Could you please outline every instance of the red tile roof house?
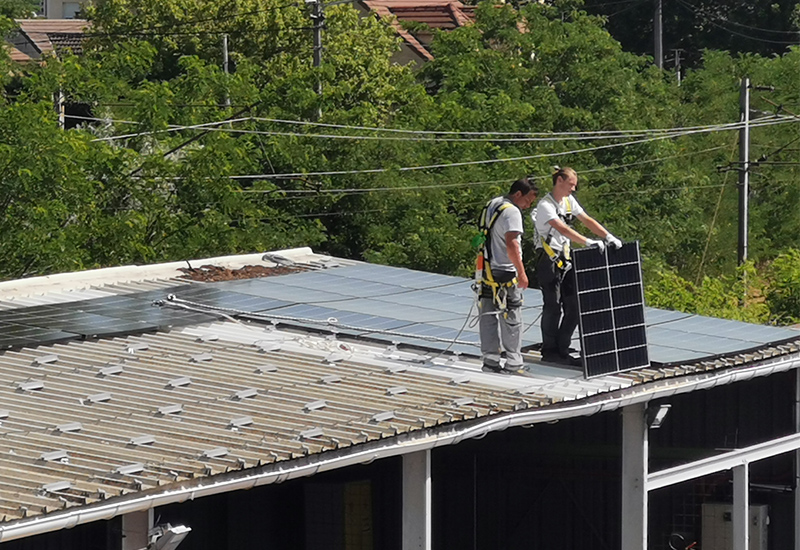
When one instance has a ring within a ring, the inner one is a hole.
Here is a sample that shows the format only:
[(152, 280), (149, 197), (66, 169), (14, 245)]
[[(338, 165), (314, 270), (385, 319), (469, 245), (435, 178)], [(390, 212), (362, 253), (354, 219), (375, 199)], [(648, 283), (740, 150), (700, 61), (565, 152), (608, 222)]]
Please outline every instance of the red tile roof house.
[[(401, 51), (395, 57), (396, 61), (403, 64), (413, 63), (421, 64), (434, 58), (429, 49), (435, 30), (450, 30), (474, 23), (476, 6), (466, 6), (459, 1), (435, 0), (361, 0), (356, 5), (364, 12), (371, 12), (382, 18), (388, 18), (403, 40)], [(411, 31), (403, 26), (403, 22), (413, 22), (426, 24), (429, 29)]]
[(6, 47), (11, 50), (12, 59), (22, 62), (41, 59), (42, 57), (52, 53), (59, 55), (68, 49), (72, 50), (75, 54), (80, 54), (82, 49), (82, 36), (90, 24), (89, 21), (76, 19), (19, 19), (15, 21), (19, 27), (6, 38)]

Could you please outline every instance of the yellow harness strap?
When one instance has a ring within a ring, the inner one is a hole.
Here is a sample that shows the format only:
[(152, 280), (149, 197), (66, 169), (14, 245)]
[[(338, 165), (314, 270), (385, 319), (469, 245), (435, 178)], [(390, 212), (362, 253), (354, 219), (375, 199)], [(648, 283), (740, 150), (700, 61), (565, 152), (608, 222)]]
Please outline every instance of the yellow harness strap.
[[(548, 240), (541, 236), (542, 242), (542, 246), (545, 252), (554, 262), (559, 269), (563, 269), (565, 265), (565, 261), (571, 260), (571, 252), (570, 241), (566, 242), (563, 247), (563, 258), (550, 246)], [(568, 216), (572, 213), (571, 203), (569, 196), (565, 197), (566, 205), (566, 212)]]
[[(517, 284), (518, 280), (515, 276), (511, 281), (500, 283), (494, 279), (490, 265), (491, 259), (489, 255), (485, 255), (488, 261), (484, 263), (483, 277), (481, 281), (481, 285), (486, 285), (491, 288), (493, 302), (502, 310), (506, 310), (506, 293), (501, 291)], [(495, 222), (503, 210), (512, 206), (512, 202), (505, 202), (498, 206), (488, 224), (484, 223), (486, 222), (487, 207), (482, 213), (480, 223), (486, 238), (481, 247), (486, 247), (486, 240), (490, 240), (490, 232)]]

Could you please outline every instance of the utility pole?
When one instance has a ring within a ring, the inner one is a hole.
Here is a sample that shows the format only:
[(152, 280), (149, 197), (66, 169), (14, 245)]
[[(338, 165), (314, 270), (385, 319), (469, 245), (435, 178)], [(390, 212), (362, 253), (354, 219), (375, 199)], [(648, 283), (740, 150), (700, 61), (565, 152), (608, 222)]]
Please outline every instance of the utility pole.
[(748, 229), (749, 207), (749, 134), (750, 110), (750, 78), (745, 76), (741, 79), (740, 92), (740, 121), (742, 125), (739, 132), (739, 215), (738, 238), (738, 265), (742, 265), (747, 260), (748, 254)]
[[(313, 51), (313, 66), (317, 69), (321, 68), (322, 58), (322, 32), (324, 25), (324, 13), (322, 0), (306, 0), (306, 4), (311, 4), (312, 10), (311, 18), (314, 24), (313, 27), (314, 44)], [(316, 92), (320, 103), (317, 110), (317, 120), (321, 119), (322, 114), (321, 109), (322, 87), (322, 79), (319, 71), (317, 71)]]
[(656, 65), (659, 69), (663, 69), (663, 55), (662, 32), (662, 0), (654, 0), (654, 56)]
[[(229, 73), (229, 63), (228, 40), (228, 35), (223, 33), (222, 38), (222, 43), (223, 65), (223, 71), (227, 76)], [(226, 89), (224, 103), (226, 108), (230, 108), (230, 97)]]
[(681, 64), (680, 66), (681, 59), (680, 55), (683, 50), (681, 49), (673, 49), (674, 57), (674, 67), (676, 75), (678, 86), (680, 86), (681, 82), (681, 74), (680, 70)]
[(55, 108), (58, 118), (58, 125), (61, 130), (65, 129), (65, 98), (63, 88), (59, 88), (55, 95)]

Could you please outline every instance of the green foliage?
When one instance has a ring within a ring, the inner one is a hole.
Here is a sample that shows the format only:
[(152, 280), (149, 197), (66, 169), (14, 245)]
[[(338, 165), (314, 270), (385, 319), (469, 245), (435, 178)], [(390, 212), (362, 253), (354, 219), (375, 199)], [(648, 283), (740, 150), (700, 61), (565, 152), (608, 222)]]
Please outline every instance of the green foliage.
[(770, 311), (761, 297), (765, 282), (758, 277), (754, 264), (750, 263), (738, 269), (734, 275), (714, 278), (704, 277), (700, 284), (696, 285), (683, 278), (672, 269), (661, 265), (649, 265), (645, 271), (647, 282), (645, 295), (648, 306), (756, 323), (767, 323), (770, 319)]
[(800, 249), (790, 249), (780, 255), (770, 264), (769, 271), (771, 284), (767, 294), (767, 301), (773, 315), (778, 322), (789, 324), (794, 323), (800, 323)]

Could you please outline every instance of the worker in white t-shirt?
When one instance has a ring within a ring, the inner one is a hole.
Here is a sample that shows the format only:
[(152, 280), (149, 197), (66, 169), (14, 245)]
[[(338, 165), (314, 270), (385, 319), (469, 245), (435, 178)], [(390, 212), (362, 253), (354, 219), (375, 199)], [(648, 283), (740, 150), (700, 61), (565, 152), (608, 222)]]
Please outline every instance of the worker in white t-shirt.
[[(553, 175), (553, 190), (540, 200), (533, 214), (535, 229), (534, 235), (536, 248), (541, 250), (536, 268), (537, 281), (543, 295), (544, 302), (541, 323), (543, 361), (577, 366), (581, 362), (570, 355), (570, 341), (579, 321), (577, 294), (575, 288), (574, 274), (571, 269), (570, 254), (571, 243), (595, 247), (603, 254), (607, 245), (619, 249), (623, 244), (599, 223), (587, 214), (572, 194), (578, 185), (578, 174), (571, 168), (565, 167), (557, 170)], [(580, 220), (591, 232), (602, 240), (588, 238), (575, 231), (571, 226), (575, 219)]]

